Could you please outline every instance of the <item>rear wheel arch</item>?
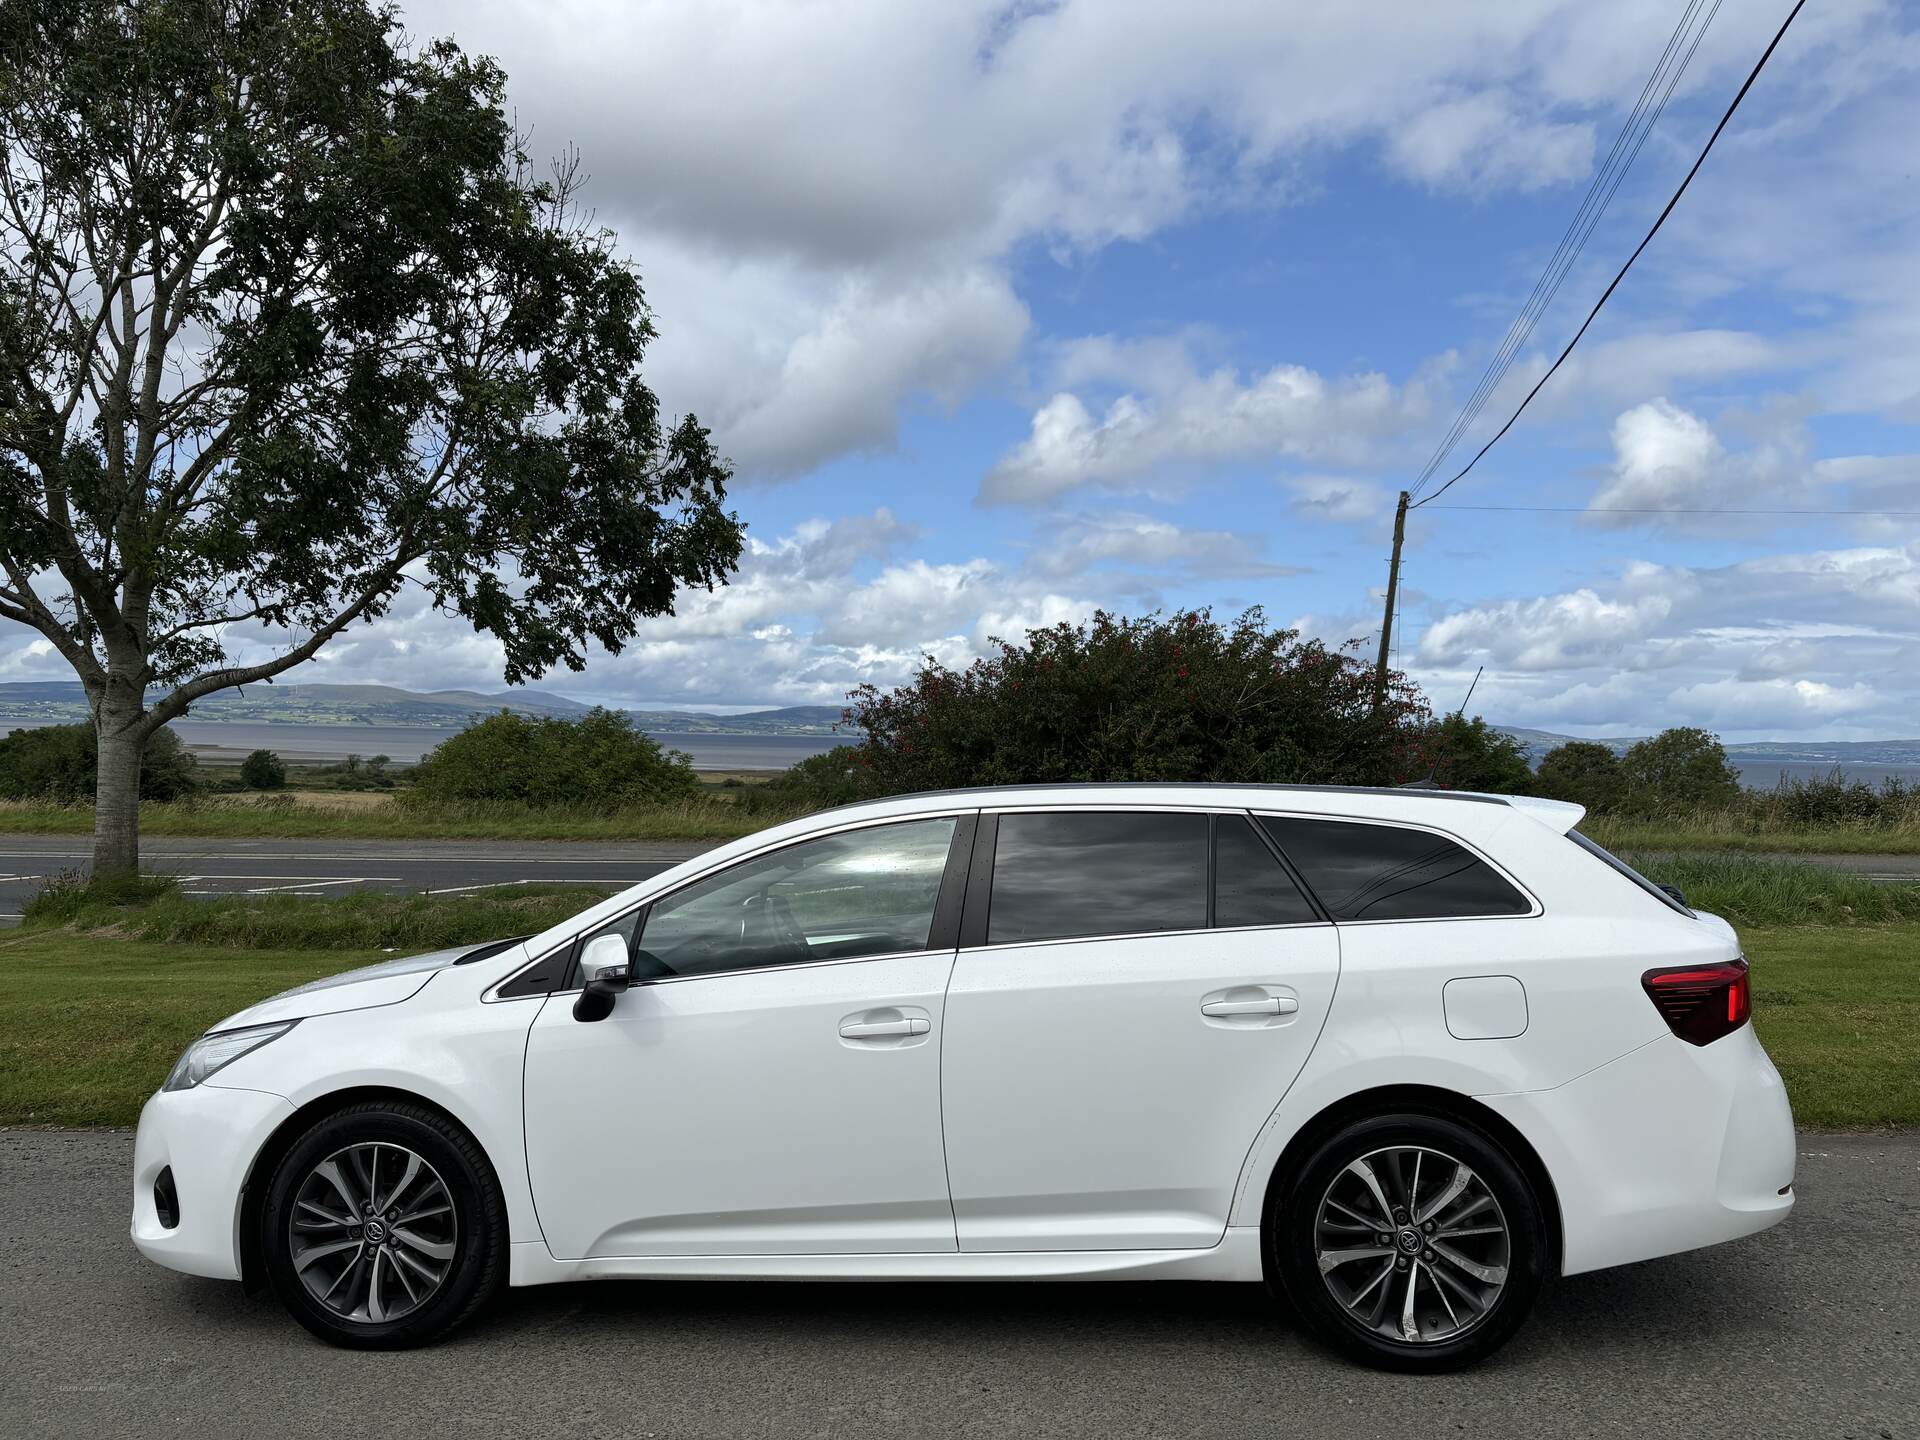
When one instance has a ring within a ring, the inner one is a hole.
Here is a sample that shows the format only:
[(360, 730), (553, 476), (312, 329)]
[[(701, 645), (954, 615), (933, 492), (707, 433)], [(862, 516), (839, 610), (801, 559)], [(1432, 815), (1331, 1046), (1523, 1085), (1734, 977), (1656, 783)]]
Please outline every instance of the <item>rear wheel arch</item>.
[[(1548, 1274), (1558, 1275), (1563, 1244), (1561, 1207), (1552, 1176), (1531, 1143), (1504, 1117), (1469, 1096), (1436, 1087), (1398, 1084), (1358, 1091), (1326, 1107), (1305, 1124), (1288, 1141), (1270, 1172), (1260, 1213), (1263, 1234), (1269, 1235), (1290, 1181), (1325, 1138), (1351, 1122), (1372, 1116), (1401, 1113), (1439, 1116), (1477, 1129), (1505, 1150), (1533, 1188), (1539, 1200), (1550, 1246)], [(1262, 1249), (1269, 1284), (1278, 1283), (1271, 1271), (1271, 1246), (1263, 1242)]]
[(310, 1101), (287, 1116), (256, 1153), (243, 1186), (236, 1220), (243, 1289), (248, 1296), (262, 1295), (269, 1289), (261, 1241), (261, 1221), (271, 1181), (283, 1158), (307, 1131), (324, 1119), (355, 1106), (370, 1103), (402, 1104), (431, 1111), (463, 1134), (486, 1164), (487, 1176), (498, 1194), (502, 1189), (498, 1170), (484, 1144), (465, 1122), (446, 1107), (412, 1091), (389, 1087), (367, 1086), (334, 1091)]

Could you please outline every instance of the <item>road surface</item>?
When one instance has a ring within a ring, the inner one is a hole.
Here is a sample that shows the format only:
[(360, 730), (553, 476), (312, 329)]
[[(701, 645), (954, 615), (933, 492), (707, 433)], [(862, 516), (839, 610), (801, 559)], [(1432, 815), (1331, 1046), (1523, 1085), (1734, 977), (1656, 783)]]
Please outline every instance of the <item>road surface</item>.
[(270, 1299), (247, 1301), (233, 1285), (176, 1275), (141, 1260), (125, 1236), (131, 1138), (126, 1132), (0, 1132), (0, 1432), (10, 1437), (320, 1436), (335, 1440), (441, 1435), (693, 1437), (979, 1437), (1321, 1437), (1444, 1440), (1448, 1437), (1920, 1437), (1920, 1137), (1802, 1137), (1798, 1209), (1782, 1227), (1733, 1244), (1557, 1283), (1517, 1339), (1489, 1364), (1463, 1375), (1418, 1379), (1357, 1370), (1309, 1344), (1257, 1286), (1163, 1283), (880, 1285), (595, 1283), (512, 1292), (457, 1337), (431, 1350), (385, 1355), (335, 1351), (308, 1337)]
[[(523, 880), (622, 887), (658, 873), (708, 848), (700, 843), (427, 842), (374, 840), (144, 838), (141, 843), (143, 864), (150, 869), (178, 875), (189, 894), (274, 893), (326, 896), (362, 889), (402, 892), (454, 892)], [(0, 923), (14, 923), (23, 905), (50, 876), (84, 869), (91, 853), (87, 837), (0, 835)]]

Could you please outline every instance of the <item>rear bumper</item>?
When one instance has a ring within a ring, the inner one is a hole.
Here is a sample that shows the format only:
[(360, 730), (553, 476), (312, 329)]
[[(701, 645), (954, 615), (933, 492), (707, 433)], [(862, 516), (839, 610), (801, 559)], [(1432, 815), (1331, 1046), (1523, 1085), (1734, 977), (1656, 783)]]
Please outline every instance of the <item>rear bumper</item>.
[(1478, 1097), (1514, 1124), (1543, 1160), (1557, 1189), (1563, 1236), (1562, 1273), (1570, 1275), (1740, 1238), (1780, 1222), (1792, 1208), (1796, 1139), (1790, 1107), (1776, 1070), (1750, 1026), (1702, 1048), (1668, 1035), (1554, 1090)]
[[(238, 1279), (241, 1275), (238, 1228), (241, 1196), (253, 1160), (272, 1133), (293, 1111), (289, 1102), (280, 1096), (205, 1083), (191, 1090), (154, 1093), (142, 1110), (136, 1140), (130, 1236), (142, 1255), (168, 1268), (211, 1278)], [(178, 1207), (178, 1223), (170, 1227), (161, 1220), (154, 1189), (164, 1170), (171, 1170)]]

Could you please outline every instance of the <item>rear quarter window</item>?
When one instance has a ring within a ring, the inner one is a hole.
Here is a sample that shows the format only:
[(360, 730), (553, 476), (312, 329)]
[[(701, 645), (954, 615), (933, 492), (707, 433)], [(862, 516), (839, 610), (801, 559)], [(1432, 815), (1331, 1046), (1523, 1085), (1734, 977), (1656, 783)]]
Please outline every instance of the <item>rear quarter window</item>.
[(1430, 832), (1388, 825), (1296, 817), (1262, 816), (1259, 821), (1330, 914), (1338, 921), (1402, 920), (1515, 916), (1532, 913), (1532, 903), (1499, 873), (1462, 846)]

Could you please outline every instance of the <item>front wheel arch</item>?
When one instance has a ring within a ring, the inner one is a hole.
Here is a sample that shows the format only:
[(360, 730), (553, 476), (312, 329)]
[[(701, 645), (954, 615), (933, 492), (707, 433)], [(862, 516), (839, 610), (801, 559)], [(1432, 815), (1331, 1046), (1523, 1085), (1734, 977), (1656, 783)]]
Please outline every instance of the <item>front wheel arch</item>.
[(1560, 1203), (1550, 1172), (1526, 1137), (1504, 1117), (1471, 1097), (1435, 1087), (1403, 1084), (1358, 1091), (1324, 1108), (1291, 1137), (1269, 1174), (1261, 1209), (1263, 1272), (1270, 1289), (1280, 1290), (1279, 1276), (1273, 1272), (1272, 1247), (1268, 1242), (1289, 1181), (1324, 1139), (1352, 1121), (1383, 1113), (1433, 1114), (1479, 1130), (1502, 1146), (1541, 1198), (1548, 1239), (1547, 1274), (1559, 1275), (1563, 1248), (1563, 1224)]
[(270, 1181), (286, 1153), (314, 1124), (349, 1107), (370, 1102), (408, 1105), (432, 1111), (461, 1132), (472, 1144), (487, 1166), (488, 1176), (497, 1193), (502, 1189), (498, 1171), (485, 1147), (467, 1124), (443, 1106), (414, 1092), (392, 1087), (366, 1086), (337, 1091), (318, 1097), (293, 1111), (280, 1123), (255, 1155), (242, 1188), (236, 1219), (238, 1248), (244, 1293), (251, 1297), (263, 1296), (270, 1289), (261, 1242), (261, 1222)]

